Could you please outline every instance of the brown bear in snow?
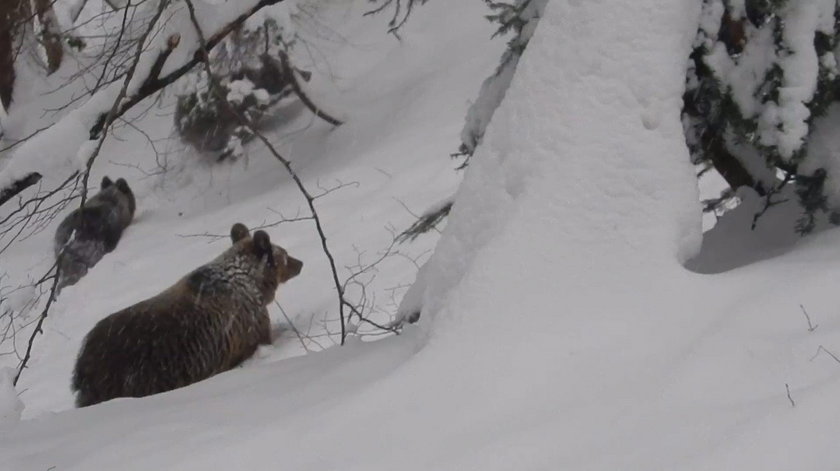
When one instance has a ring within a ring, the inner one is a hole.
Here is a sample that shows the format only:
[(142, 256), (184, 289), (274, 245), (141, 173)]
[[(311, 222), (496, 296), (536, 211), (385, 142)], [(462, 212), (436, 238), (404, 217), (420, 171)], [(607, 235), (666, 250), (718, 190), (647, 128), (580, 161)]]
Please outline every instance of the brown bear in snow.
[(72, 211), (61, 223), (57, 229), (54, 240), (54, 250), (60, 267), (58, 288), (75, 284), (106, 254), (115, 249), (125, 229), (131, 222), (136, 209), (135, 196), (125, 180), (121, 177), (115, 183), (106, 175), (102, 181), (99, 192), (88, 200), (85, 205)]
[(279, 285), (298, 275), (302, 268), (302, 262), (288, 255), (285, 249), (272, 244), (266, 231), (256, 231), (252, 238), (244, 224), (236, 223), (231, 230), (233, 246), (209, 263), (196, 269), (160, 294), (110, 315), (98, 322), (85, 338), (74, 369), (72, 387), (77, 392), (76, 403), (79, 408), (119, 397), (141, 397), (183, 387), (235, 367), (253, 354), (259, 345), (270, 343), (270, 320), (266, 306), (272, 301)]

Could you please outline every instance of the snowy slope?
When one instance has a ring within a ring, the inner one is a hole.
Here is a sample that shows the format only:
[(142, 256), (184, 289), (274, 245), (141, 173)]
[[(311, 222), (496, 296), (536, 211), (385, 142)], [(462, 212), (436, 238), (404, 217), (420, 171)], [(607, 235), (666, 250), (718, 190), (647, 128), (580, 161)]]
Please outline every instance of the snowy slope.
[[(681, 265), (701, 248), (701, 218), (693, 176), (678, 114), (687, 56), (697, 23), (698, 5), (690, 0), (614, 2), (555, 0), (549, 4), (507, 96), (460, 186), (451, 221), (400, 309), (406, 313), (422, 307), (421, 322), (400, 336), (280, 361), (258, 361), (190, 387), (148, 398), (120, 400), (5, 426), (0, 451), (10, 469), (239, 469), (269, 467), (320, 470), (434, 469), (737, 470), (832, 470), (840, 460), (834, 439), (840, 431), (836, 417), (840, 367), (826, 351), (840, 351), (840, 321), (832, 319), (840, 233), (831, 230), (803, 240), (789, 253), (716, 275), (693, 274)], [(432, 1), (410, 22), (405, 44), (388, 52), (387, 64), (451, 61), (420, 76), (402, 75), (390, 99), (440, 99), (432, 90), (451, 90), (474, 52), (464, 44), (480, 29), (441, 26), (453, 7)], [(387, 137), (326, 152), (328, 163), (306, 162), (313, 176), (339, 172), (336, 152), (365, 151), (348, 169), (403, 148), (413, 152), (392, 169), (407, 173), (403, 185), (431, 160), (414, 149), (432, 140), (418, 130), (434, 116), (431, 108), (377, 121), (370, 116), (358, 135)], [(169, 241), (137, 226), (131, 253), (158, 248), (161, 259), (174, 260)], [(316, 286), (295, 279), (282, 293), (294, 299), (296, 289), (312, 294)], [(326, 149), (346, 143), (349, 127), (331, 133)], [(797, 305), (804, 304), (820, 327), (811, 333)], [(315, 251), (301, 232), (289, 250)], [(205, 249), (182, 243), (178, 257), (194, 257)], [(29, 375), (32, 386), (51, 383), (35, 366)], [(193, 202), (205, 223), (221, 216)], [(146, 285), (130, 291), (136, 299), (157, 290)], [(260, 202), (258, 174), (248, 188)], [(224, 212), (244, 209), (239, 195)], [(337, 203), (332, 217), (346, 217), (347, 208)], [(198, 216), (178, 227), (199, 228)], [(44, 357), (42, 369), (57, 361)]]
[[(432, 13), (419, 14), (413, 22), (415, 40), (402, 43), (385, 34), (386, 19), (361, 16), (368, 8), (366, 2), (314, 1), (320, 23), (304, 22), (301, 33), (310, 44), (298, 57), (298, 66), (313, 72), (312, 86), (327, 105), (344, 110), (351, 118), (338, 129), (316, 119), (298, 105), (281, 109), (277, 122), (290, 118), (270, 134), (280, 151), (289, 158), (313, 194), (332, 191), (316, 202), (342, 277), (348, 277), (358, 263), (371, 264), (392, 243), (393, 231), (407, 228), (423, 210), (454, 190), (461, 177), (448, 155), (456, 148), (464, 114), (482, 79), (494, 71), (505, 40), (489, 41), (494, 27), (481, 17), (486, 12), (482, 5), (463, 5), (460, 15), (474, 20), (468, 33), (456, 32), (457, 17), (445, 20), (441, 26), (456, 34), (423, 33), (440, 20)], [(160, 292), (195, 267), (209, 261), (229, 246), (230, 225), (240, 220), (250, 227), (307, 215), (306, 204), (282, 166), (256, 143), (242, 162), (210, 168), (172, 136), (172, 106), (138, 120), (137, 125), (154, 140), (154, 148), (144, 135), (122, 127), (106, 146), (90, 181), (97, 186), (102, 175), (127, 177), (138, 197), (138, 210), (119, 247), (100, 262), (79, 284), (64, 289), (50, 316), (19, 387), (26, 405), (25, 418), (73, 407), (69, 379), (83, 336), (105, 315)], [(307, 347), (317, 350), (334, 344), (325, 331), (338, 332), (336, 300), (329, 268), (311, 220), (268, 227), (270, 237), (306, 263), (304, 273), (279, 291), (278, 301), (303, 332), (315, 338)], [(367, 284), (369, 303), (375, 303), (374, 319), (383, 322), (393, 316), (400, 298), (433, 248), (434, 235), (397, 248), (401, 254), (390, 257), (361, 279)], [(3, 254), (2, 268), (22, 279), (35, 278), (46, 272), (52, 262), (52, 225)], [(263, 352), (266, 362), (304, 353), (299, 342), (290, 331), (274, 347)], [(274, 322), (288, 325), (279, 307), (269, 306)], [(16, 355), (0, 356), (0, 365), (17, 366)], [(28, 330), (16, 337), (18, 352), (25, 350)], [(349, 300), (359, 299), (351, 285)], [(168, 171), (159, 176), (158, 163)], [(452, 51), (440, 58), (438, 50)], [(15, 279), (3, 281), (14, 286)]]

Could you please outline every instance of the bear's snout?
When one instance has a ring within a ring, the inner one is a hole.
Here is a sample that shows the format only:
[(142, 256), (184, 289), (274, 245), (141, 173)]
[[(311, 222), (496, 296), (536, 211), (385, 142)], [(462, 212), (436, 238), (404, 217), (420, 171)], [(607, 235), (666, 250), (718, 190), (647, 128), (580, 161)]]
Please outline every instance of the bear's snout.
[(288, 278), (291, 278), (298, 275), (302, 271), (303, 262), (293, 257), (288, 256), (287, 259), (286, 267)]

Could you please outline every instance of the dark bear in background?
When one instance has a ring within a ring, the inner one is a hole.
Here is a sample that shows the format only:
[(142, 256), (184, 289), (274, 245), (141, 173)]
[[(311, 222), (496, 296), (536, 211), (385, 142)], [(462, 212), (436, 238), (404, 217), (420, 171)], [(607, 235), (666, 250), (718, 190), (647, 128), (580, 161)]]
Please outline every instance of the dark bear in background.
[(266, 231), (256, 231), (252, 238), (244, 224), (236, 223), (231, 230), (232, 246), (213, 261), (198, 268), (158, 295), (110, 315), (98, 322), (85, 338), (74, 369), (72, 387), (77, 393), (76, 401), (78, 408), (119, 397), (141, 397), (186, 386), (237, 366), (255, 352), (259, 344), (270, 344), (270, 320), (266, 306), (274, 300), (275, 292), (279, 285), (298, 275), (302, 268), (302, 262), (289, 256), (283, 248), (272, 244)]
[(113, 251), (117, 245), (125, 228), (131, 223), (136, 207), (135, 198), (125, 179), (120, 178), (114, 183), (106, 175), (102, 181), (99, 193), (90, 198), (83, 207), (73, 211), (62, 221), (55, 234), (54, 247), (60, 270), (59, 289), (65, 286), (74, 284), (107, 253)]

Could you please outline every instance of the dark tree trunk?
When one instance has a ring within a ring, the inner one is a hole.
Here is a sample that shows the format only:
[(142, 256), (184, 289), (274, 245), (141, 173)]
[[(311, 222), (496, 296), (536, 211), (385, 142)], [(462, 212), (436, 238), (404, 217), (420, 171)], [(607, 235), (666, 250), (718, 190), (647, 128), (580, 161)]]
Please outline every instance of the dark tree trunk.
[(14, 65), (14, 51), (12, 35), (2, 18), (0, 18), (0, 101), (4, 109), (8, 109), (11, 103), (15, 78)]
[(0, 102), (7, 111), (11, 103), (14, 89), (15, 75), (14, 65), (17, 54), (17, 37), (25, 23), (28, 10), (28, 0), (2, 0), (0, 4)]
[(50, 0), (35, 0), (35, 5), (38, 18), (41, 25), (42, 31), (39, 39), (47, 58), (47, 66), (48, 74), (52, 74), (60, 67), (63, 57), (64, 52), (60, 28), (52, 6), (54, 2)]

